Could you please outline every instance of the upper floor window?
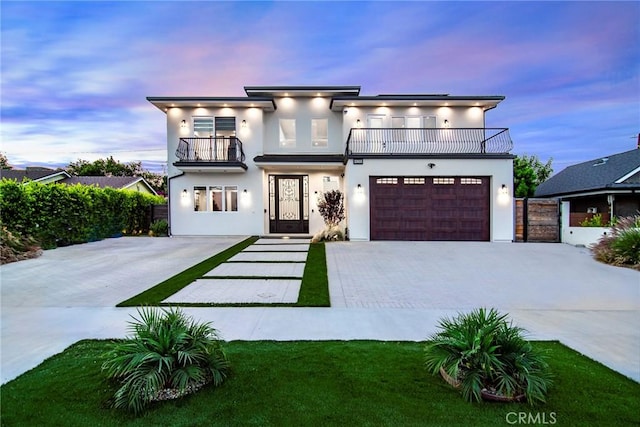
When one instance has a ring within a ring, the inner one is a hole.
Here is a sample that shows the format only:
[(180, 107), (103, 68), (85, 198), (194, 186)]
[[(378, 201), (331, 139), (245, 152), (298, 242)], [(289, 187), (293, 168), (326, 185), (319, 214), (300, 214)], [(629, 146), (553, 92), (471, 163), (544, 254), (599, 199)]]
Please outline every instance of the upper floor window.
[(215, 117), (215, 128), (216, 136), (221, 137), (226, 137), (235, 136), (236, 130), (236, 117)]
[(285, 148), (291, 148), (296, 146), (296, 123), (295, 119), (280, 119), (279, 124), (279, 135), (280, 147)]
[(312, 145), (315, 147), (327, 147), (328, 143), (328, 119), (312, 119), (311, 125), (312, 139)]
[(193, 129), (195, 137), (209, 137), (213, 136), (214, 132), (214, 121), (213, 117), (193, 117)]

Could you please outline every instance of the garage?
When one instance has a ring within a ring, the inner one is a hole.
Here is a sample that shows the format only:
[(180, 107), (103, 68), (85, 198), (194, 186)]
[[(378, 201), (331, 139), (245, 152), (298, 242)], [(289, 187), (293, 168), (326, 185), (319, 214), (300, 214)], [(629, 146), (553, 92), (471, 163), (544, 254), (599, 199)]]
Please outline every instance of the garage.
[(373, 176), (369, 177), (370, 198), (370, 240), (461, 241), (488, 241), (490, 237), (490, 204), (489, 177), (418, 177), (396, 176), (392, 177)]

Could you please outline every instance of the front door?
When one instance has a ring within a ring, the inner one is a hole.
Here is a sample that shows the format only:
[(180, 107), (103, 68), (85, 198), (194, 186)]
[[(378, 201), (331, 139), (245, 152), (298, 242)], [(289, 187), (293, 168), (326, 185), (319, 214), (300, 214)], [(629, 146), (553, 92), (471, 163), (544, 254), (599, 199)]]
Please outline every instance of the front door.
[(270, 212), (269, 233), (303, 233), (305, 234), (309, 232), (308, 196), (308, 175), (269, 175), (269, 198)]

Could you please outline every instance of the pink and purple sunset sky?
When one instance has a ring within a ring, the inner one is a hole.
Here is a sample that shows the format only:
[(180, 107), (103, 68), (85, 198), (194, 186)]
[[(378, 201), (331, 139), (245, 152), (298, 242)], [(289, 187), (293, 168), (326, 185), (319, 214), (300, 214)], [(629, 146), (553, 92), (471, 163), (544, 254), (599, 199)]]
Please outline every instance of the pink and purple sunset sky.
[(452, 95), (504, 95), (507, 99), (487, 114), (486, 127), (509, 127), (516, 155), (537, 155), (543, 162), (552, 157), (555, 173), (574, 163), (635, 149), (640, 128), (640, 2), (215, 2), (131, 1), (105, 2), (81, 1), (59, 2), (1, 1), (1, 149), (14, 167), (42, 165), (57, 167), (79, 159), (93, 160), (111, 155), (122, 162), (141, 161), (146, 168), (160, 173), (166, 161), (166, 127), (164, 114), (144, 99), (148, 96), (244, 96), (244, 85), (360, 85), (362, 96), (389, 93), (448, 93)]

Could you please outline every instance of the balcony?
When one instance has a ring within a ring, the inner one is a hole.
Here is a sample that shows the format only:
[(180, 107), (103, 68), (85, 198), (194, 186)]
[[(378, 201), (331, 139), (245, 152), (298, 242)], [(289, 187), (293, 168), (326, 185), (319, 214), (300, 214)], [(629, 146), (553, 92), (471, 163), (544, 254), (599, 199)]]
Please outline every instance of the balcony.
[(408, 157), (424, 157), (439, 155), (462, 157), (470, 156), (489, 157), (508, 155), (514, 146), (507, 128), (352, 128), (347, 139), (345, 154), (347, 158), (358, 157), (383, 157), (387, 156)]
[(198, 172), (243, 172), (247, 170), (247, 166), (244, 162), (245, 156), (242, 146), (242, 142), (237, 137), (192, 137), (188, 138), (180, 138), (179, 144), (175, 154), (179, 160), (173, 164), (183, 171)]

